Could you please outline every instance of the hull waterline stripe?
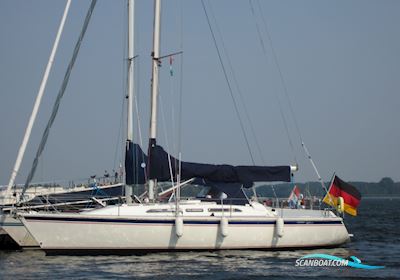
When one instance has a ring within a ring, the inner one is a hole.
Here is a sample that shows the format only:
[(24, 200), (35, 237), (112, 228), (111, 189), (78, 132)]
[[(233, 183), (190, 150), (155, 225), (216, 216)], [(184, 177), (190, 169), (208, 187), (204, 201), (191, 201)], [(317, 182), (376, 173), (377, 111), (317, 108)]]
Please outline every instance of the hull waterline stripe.
[[(33, 217), (25, 216), (24, 218), (29, 221), (36, 222), (40, 221), (59, 222), (72, 222), (95, 223), (102, 223), (125, 224), (171, 224), (171, 225), (175, 224), (175, 220), (150, 220), (128, 219), (113, 219), (91, 218), (60, 217)], [(322, 221), (319, 220), (315, 221), (284, 221), (284, 225), (331, 225), (342, 224), (342, 221), (338, 220)], [(276, 225), (276, 220), (264, 221), (240, 221), (230, 220), (228, 224), (232, 225)], [(183, 223), (189, 225), (215, 225), (220, 224), (220, 220), (211, 221), (189, 220), (184, 220)]]

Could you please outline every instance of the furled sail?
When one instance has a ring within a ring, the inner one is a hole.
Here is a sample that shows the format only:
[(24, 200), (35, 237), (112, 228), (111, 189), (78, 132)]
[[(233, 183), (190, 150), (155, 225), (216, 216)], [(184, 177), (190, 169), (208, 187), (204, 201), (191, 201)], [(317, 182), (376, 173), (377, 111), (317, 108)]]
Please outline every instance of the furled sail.
[[(209, 164), (186, 162), (181, 161), (181, 179), (186, 180), (192, 178), (200, 178), (211, 182), (230, 183), (239, 183), (247, 187), (252, 186), (254, 182), (264, 182), (279, 181), (290, 182), (291, 178), (290, 166), (235, 166), (224, 164)], [(153, 143), (149, 147), (150, 156), (149, 160), (144, 154), (139, 145), (133, 144), (131, 153), (133, 158), (133, 165), (126, 165), (126, 168), (131, 168), (126, 170), (128, 181), (128, 172), (137, 173), (136, 177), (143, 175), (146, 170), (144, 163), (148, 163), (149, 179), (156, 179), (159, 181), (167, 181), (171, 180), (171, 176), (170, 165), (172, 169), (172, 174), (176, 179), (179, 163), (177, 159), (171, 156), (160, 146)], [(145, 181), (145, 177), (138, 178), (141, 182)], [(135, 154), (137, 158), (135, 160)]]
[(146, 181), (146, 167), (147, 157), (144, 153), (139, 145), (127, 139), (126, 145), (125, 160), (125, 181), (127, 185), (144, 184)]

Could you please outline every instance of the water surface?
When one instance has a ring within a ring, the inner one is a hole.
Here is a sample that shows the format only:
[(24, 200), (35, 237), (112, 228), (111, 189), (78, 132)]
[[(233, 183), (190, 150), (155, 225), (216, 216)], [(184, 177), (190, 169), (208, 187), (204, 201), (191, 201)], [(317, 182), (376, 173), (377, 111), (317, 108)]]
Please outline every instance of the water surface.
[[(249, 279), (261, 277), (273, 279), (309, 278), (328, 279), (340, 278), (353, 279), (400, 278), (400, 199), (363, 199), (357, 217), (346, 217), (345, 221), (350, 233), (354, 234), (353, 241), (339, 248), (329, 249), (286, 251), (260, 251), (248, 250), (204, 252), (151, 253), (146, 255), (130, 256), (47, 256), (41, 251), (0, 251), (0, 279), (64, 279), (68, 278), (81, 279), (116, 279), (120, 278), (161, 279)], [(296, 258), (312, 253), (324, 253), (346, 258), (350, 256), (356, 256), (365, 264), (387, 266), (383, 269), (377, 270), (365, 270), (346, 267), (295, 267)]]

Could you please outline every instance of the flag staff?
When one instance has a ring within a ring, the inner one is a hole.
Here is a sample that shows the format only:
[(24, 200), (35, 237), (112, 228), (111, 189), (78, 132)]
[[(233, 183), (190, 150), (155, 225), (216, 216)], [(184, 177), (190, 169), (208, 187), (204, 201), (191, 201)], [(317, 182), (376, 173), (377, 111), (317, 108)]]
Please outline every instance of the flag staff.
[[(306, 155), (310, 161), (312, 166), (313, 166), (314, 170), (315, 171), (319, 181), (321, 184), (327, 195), (328, 193), (328, 191), (324, 183), (312, 158), (303, 140), (301, 143), (301, 144), (306, 154)], [(332, 198), (329, 195), (329, 199), (332, 204), (333, 204)]]

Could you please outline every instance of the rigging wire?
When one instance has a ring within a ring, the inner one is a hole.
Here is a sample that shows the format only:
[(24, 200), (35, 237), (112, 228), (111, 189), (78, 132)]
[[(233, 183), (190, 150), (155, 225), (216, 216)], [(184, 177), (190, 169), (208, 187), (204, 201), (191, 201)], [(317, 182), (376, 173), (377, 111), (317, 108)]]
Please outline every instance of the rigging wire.
[[(174, 84), (173, 63), (174, 55), (182, 54), (182, 51), (174, 53), (160, 57), (158, 59), (169, 58), (169, 82), (170, 86), (169, 93), (169, 98), (171, 101), (171, 120), (172, 124), (171, 131), (171, 140), (172, 144), (170, 150), (169, 137), (167, 131), (166, 120), (166, 116), (164, 108), (164, 103), (162, 100), (162, 94), (159, 92), (158, 96), (159, 100), (159, 106), (161, 114), (162, 124), (164, 136), (165, 139), (168, 158), (168, 162), (172, 187), (175, 186), (173, 170), (173, 163), (176, 170), (177, 165), (176, 167), (177, 161), (172, 162), (171, 151), (176, 151), (179, 155), (181, 151), (177, 151), (176, 142), (178, 141), (174, 141), (174, 137), (176, 137), (175, 108), (174, 103), (175, 95)], [(182, 95), (180, 91), (180, 99)], [(182, 39), (180, 43), (182, 46)], [(181, 16), (182, 14), (182, 8), (181, 10)], [(175, 188), (174, 191), (175, 195)]]
[(169, 57), (170, 69), (170, 79), (169, 77), (170, 83), (170, 89), (169, 91), (171, 103), (171, 126), (172, 124), (171, 131), (171, 140), (173, 144), (172, 145), (172, 152), (177, 152), (176, 141), (174, 141), (175, 134), (176, 130), (175, 123), (175, 114), (174, 97), (175, 99), (174, 89), (173, 70), (172, 66), (173, 60), (173, 56), (171, 56)]
[[(138, 93), (140, 89), (140, 87), (139, 83), (135, 83), (137, 84), (137, 90), (134, 91), (133, 102), (134, 100), (134, 106), (135, 104), (134, 110), (136, 114), (137, 126), (138, 133), (140, 145), (141, 147), (145, 147), (143, 145), (143, 141), (141, 125), (141, 121), (138, 103)], [(137, 69), (139, 71), (135, 71), (137, 76), (136, 82), (137, 81), (139, 81), (140, 65), (140, 61), (138, 58), (137, 66), (138, 64)], [(147, 168), (143, 168), (144, 172), (145, 180), (147, 183)], [(142, 153), (143, 159), (145, 156), (144, 151), (142, 149)]]
[(114, 154), (114, 158), (113, 165), (116, 169), (117, 159), (118, 155), (121, 150), (121, 145), (119, 144), (123, 141), (120, 140), (124, 138), (122, 135), (123, 128), (124, 122), (124, 117), (125, 99), (126, 99), (124, 94), (123, 97), (121, 104), (121, 111), (119, 125), (116, 142)]
[(229, 91), (234, 107), (236, 114), (238, 118), (244, 139), (250, 156), (253, 163), (255, 165), (254, 157), (253, 156), (244, 126), (243, 121), (240, 115), (236, 99), (235, 98), (233, 92), (224, 63), (223, 62), (221, 53), (219, 48), (217, 42), (210, 20), (207, 10), (205, 6), (204, 0), (201, 0), (202, 5), (207, 21), (212, 37), (218, 56), (223, 72)]
[(166, 125), (163, 102), (162, 101), (162, 97), (159, 93), (159, 100), (160, 108), (162, 123), (163, 128), (164, 136), (166, 142), (166, 146), (168, 158), (168, 163), (169, 167), (170, 175), (172, 186), (173, 187), (175, 186), (174, 181), (173, 171), (172, 166), (170, 151), (169, 146), (168, 136), (167, 132)]
[(271, 185), (271, 188), (273, 192), (274, 196), (276, 200), (276, 207), (279, 207), (279, 199), (276, 193), (274, 185)]
[(60, 89), (54, 104), (52, 112), (42, 136), (39, 146), (30, 171), (21, 194), (21, 199), (32, 180), (35, 174), (39, 159), (43, 151), (45, 146), (52, 126), (54, 122), (57, 115), (61, 100), (66, 90), (72, 70), (79, 52), (81, 44), (83, 40), (85, 34), (97, 0), (92, 0), (89, 8), (86, 15), (84, 23), (74, 49), (73, 54), (68, 66)]
[[(182, 127), (182, 111), (183, 89), (183, 53), (180, 57), (179, 79), (178, 90), (178, 120), (177, 127), (178, 125), (177, 132), (176, 151), (178, 154), (178, 167), (175, 159), (174, 166), (177, 171), (177, 178), (176, 180), (177, 188), (173, 188), (173, 193), (170, 199), (174, 197), (176, 203), (175, 207), (176, 211), (176, 215), (178, 215), (179, 208), (180, 192), (180, 183), (181, 163)], [(183, 52), (183, 0), (180, 1), (179, 18), (179, 27), (178, 25), (179, 33), (179, 49)]]
[[(126, 64), (122, 62), (122, 78), (121, 80), (122, 96), (120, 120), (118, 131), (115, 148), (113, 165), (116, 171), (118, 169), (116, 163), (117, 161), (118, 153), (122, 151), (122, 155), (120, 154), (120, 163), (123, 156), (123, 150), (121, 146), (122, 140), (126, 136), (121, 134), (123, 134), (124, 119), (125, 111), (125, 106), (128, 78), (126, 72), (127, 68)], [(123, 24), (123, 37), (124, 41), (122, 54), (124, 62), (126, 61), (125, 56), (127, 53), (127, 29), (126, 24)], [(123, 22), (127, 22), (128, 13), (126, 8), (124, 7), (124, 11)]]
[[(275, 95), (277, 99), (279, 107), (280, 114), (283, 122), (285, 130), (292, 153), (293, 154), (295, 163), (298, 164), (296, 155), (293, 143), (290, 135), (287, 121), (283, 111), (282, 105), (277, 92), (275, 92)], [(254, 19), (255, 20), (256, 28), (258, 36), (265, 60), (267, 61), (267, 53), (263, 38), (262, 37), (259, 25), (256, 16), (253, 4), (252, 5), (252, 0), (249, 0), (250, 9)], [(267, 33), (267, 34), (274, 57), (275, 64), (278, 69), (280, 77), (285, 93), (287, 93), (287, 88), (284, 80), (283, 77), (281, 69), (280, 69), (276, 54), (272, 44), (272, 41), (267, 28), (266, 27)]]
[[(261, 150), (257, 136), (255, 132), (254, 126), (252, 122), (245, 102), (243, 96), (241, 89), (240, 89), (238, 81), (228, 52), (224, 42), (222, 39), (223, 38), (214, 13), (212, 9), (212, 5), (209, 5), (210, 15), (211, 14), (212, 18), (215, 23), (215, 27), (219, 36), (221, 39), (221, 43), (222, 49), (224, 52), (228, 63), (229, 69), (232, 75), (232, 78), (240, 99), (242, 105), (244, 110), (245, 116), (249, 124), (251, 133), (255, 142), (258, 154), (260, 156), (262, 164), (266, 164), (263, 156)], [(253, 164), (255, 164), (254, 161)]]
[[(274, 47), (272, 42), (272, 38), (270, 34), (268, 25), (266, 21), (259, 1), (257, 0), (258, 9), (260, 12), (261, 18), (263, 22), (267, 36), (268, 40), (270, 43), (271, 48), (274, 59), (274, 61), (278, 70), (280, 79), (284, 90), (284, 93), (288, 102), (290, 112), (292, 116), (297, 132), (302, 143), (303, 141), (302, 134), (301, 134), (297, 120), (295, 116), (291, 100), (289, 97), (288, 90), (280, 65), (279, 66), (277, 55)], [(252, 4), (252, 0), (248, 0), (251, 2)]]
[[(173, 60), (173, 56), (170, 56), (169, 59), (170, 69), (169, 69), (170, 91), (169, 93), (170, 95), (172, 109), (171, 107), (171, 115), (172, 129), (171, 127), (172, 133), (171, 131), (172, 136), (171, 141), (173, 142), (172, 146), (172, 152), (179, 155), (180, 154), (180, 150), (178, 150), (178, 145), (179, 139), (178, 141), (174, 141), (175, 136), (176, 137), (180, 138), (180, 135), (176, 135), (175, 111), (174, 101), (175, 97), (174, 85)], [(178, 162), (176, 160), (172, 163), (171, 160), (169, 152), (168, 155), (169, 164), (172, 186), (174, 186), (173, 183), (173, 179), (172, 164), (173, 164), (176, 171), (178, 166), (177, 167)], [(177, 195), (176, 197), (175, 187), (173, 190), (173, 194), (176, 199)], [(177, 178), (177, 185), (179, 184), (179, 180)]]
[[(183, 53), (180, 57), (179, 81), (179, 90), (178, 121), (179, 119), (178, 126), (178, 133), (177, 131), (178, 137), (178, 141), (177, 148), (179, 152), (179, 154), (182, 150), (182, 113), (183, 91)], [(180, 11), (179, 32), (179, 44), (180, 50), (183, 51), (183, 0), (181, 0), (180, 3)]]
[[(289, 97), (288, 90), (280, 65), (279, 66), (277, 55), (274, 47), (272, 43), (272, 38), (270, 34), (267, 22), (264, 17), (262, 8), (260, 4), (259, 0), (256, 1), (265, 29), (271, 48), (273, 55), (274, 61), (278, 70), (280, 78), (284, 91), (284, 93), (288, 103), (290, 112), (298, 134), (299, 138), (301, 142), (301, 145), (307, 157), (312, 165), (315, 172), (321, 185), (327, 194), (328, 191), (313, 160), (306, 146), (302, 136), (296, 116), (295, 116), (291, 100)], [(250, 5), (252, 6), (252, 0), (249, 0)], [(251, 10), (254, 11), (254, 9)]]

